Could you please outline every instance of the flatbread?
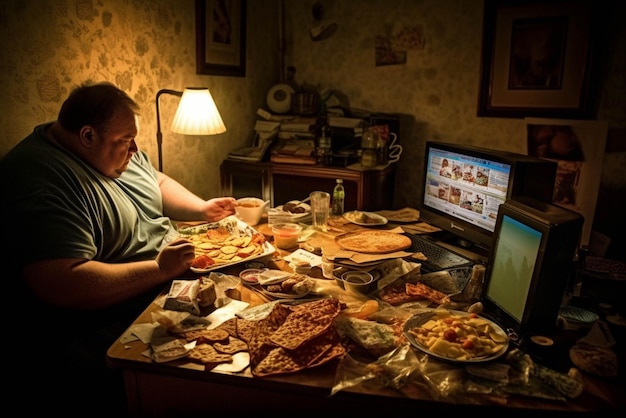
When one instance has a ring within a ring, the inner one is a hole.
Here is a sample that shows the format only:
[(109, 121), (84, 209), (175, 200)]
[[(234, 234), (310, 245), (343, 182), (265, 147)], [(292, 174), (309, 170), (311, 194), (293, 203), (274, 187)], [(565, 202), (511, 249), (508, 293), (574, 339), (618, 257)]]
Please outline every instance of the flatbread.
[(343, 249), (362, 253), (375, 254), (381, 254), (404, 250), (412, 245), (411, 239), (405, 235), (398, 233), (388, 231), (374, 230), (369, 230), (365, 231), (361, 231), (344, 234), (336, 237), (335, 242)]
[(269, 340), (275, 344), (288, 350), (294, 350), (322, 333), (332, 326), (334, 318), (339, 314), (341, 308), (338, 300), (334, 298), (325, 298), (317, 301), (308, 303), (305, 309), (298, 307), (294, 308), (292, 312), (272, 335)]

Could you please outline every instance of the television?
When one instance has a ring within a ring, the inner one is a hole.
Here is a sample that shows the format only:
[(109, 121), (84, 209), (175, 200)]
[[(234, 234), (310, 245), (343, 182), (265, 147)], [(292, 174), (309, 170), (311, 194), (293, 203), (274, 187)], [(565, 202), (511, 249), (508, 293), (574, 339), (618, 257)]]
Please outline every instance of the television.
[(467, 145), (432, 141), (426, 141), (419, 210), (421, 219), (447, 233), (447, 237), (440, 237), (442, 241), (451, 240), (450, 244), (467, 248), (485, 258), (489, 253), (497, 218), (498, 209), (506, 200), (519, 196), (527, 196), (548, 202), (552, 201), (553, 192), (557, 169), (557, 162), (510, 152)]
[(525, 197), (519, 197), (514, 200), (508, 200), (500, 206), (496, 222), (493, 243), (487, 263), (482, 298), (484, 313), (521, 341), (529, 334), (551, 334), (557, 327), (559, 311), (569, 284), (573, 265), (581, 236), (584, 218), (581, 214), (547, 202)]

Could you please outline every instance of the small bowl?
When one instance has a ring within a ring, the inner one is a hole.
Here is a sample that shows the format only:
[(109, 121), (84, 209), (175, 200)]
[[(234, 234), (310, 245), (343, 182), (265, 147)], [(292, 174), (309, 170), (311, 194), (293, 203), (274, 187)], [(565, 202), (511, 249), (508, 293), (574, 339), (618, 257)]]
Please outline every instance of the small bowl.
[(293, 249), (298, 246), (298, 237), (303, 228), (299, 225), (294, 223), (278, 223), (280, 224), (275, 224), (271, 227), (274, 238), (274, 242), (275, 246), (281, 249), (288, 250)]
[(236, 216), (248, 225), (253, 226), (259, 224), (259, 223), (265, 210), (270, 201), (264, 201), (261, 199), (253, 197), (245, 197), (237, 200), (237, 205), (235, 208)]
[(244, 270), (240, 272), (239, 276), (244, 284), (253, 285), (255, 285), (259, 283), (258, 278), (261, 273), (267, 270), (266, 268), (264, 269), (249, 268)]
[(363, 271), (347, 271), (341, 275), (341, 281), (345, 290), (355, 292), (353, 293), (365, 294), (369, 293), (374, 282), (374, 278), (370, 273)]

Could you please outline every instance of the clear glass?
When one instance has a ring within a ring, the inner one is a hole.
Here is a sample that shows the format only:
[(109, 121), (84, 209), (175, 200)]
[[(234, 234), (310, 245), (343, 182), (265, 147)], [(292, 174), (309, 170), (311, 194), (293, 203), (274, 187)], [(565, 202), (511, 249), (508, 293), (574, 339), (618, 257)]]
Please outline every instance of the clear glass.
[(313, 228), (320, 231), (328, 231), (328, 221), (330, 210), (330, 194), (322, 191), (315, 191), (310, 194), (310, 203), (312, 214), (312, 220)]

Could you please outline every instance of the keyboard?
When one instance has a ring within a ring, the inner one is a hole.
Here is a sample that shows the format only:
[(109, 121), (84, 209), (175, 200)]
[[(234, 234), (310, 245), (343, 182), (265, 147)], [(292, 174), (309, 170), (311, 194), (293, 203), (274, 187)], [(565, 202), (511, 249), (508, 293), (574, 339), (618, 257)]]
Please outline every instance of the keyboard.
[(428, 260), (420, 261), (423, 269), (429, 271), (435, 271), (452, 268), (469, 266), (475, 264), (475, 262), (440, 245), (426, 238), (424, 238), (418, 235), (406, 234), (412, 240), (412, 246), (406, 251), (417, 252), (422, 252)]

